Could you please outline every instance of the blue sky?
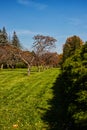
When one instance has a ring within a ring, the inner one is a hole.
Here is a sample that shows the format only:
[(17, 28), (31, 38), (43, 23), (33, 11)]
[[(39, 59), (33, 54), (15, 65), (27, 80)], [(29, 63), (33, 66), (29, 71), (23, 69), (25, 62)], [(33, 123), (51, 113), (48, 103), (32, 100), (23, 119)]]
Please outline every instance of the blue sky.
[(68, 37), (75, 35), (79, 36), (83, 41), (87, 41), (87, 0), (0, 0), (0, 28), (1, 30), (4, 25), (6, 29), (8, 34), (11, 35), (12, 35), (13, 31), (15, 30), (17, 34), (22, 45), (26, 48), (30, 50), (31, 50), (33, 42), (34, 42), (33, 37), (35, 35), (39, 34), (44, 35), (48, 35), (53, 37), (57, 39), (55, 51), (56, 51), (59, 53), (63, 52), (62, 51), (62, 47)]

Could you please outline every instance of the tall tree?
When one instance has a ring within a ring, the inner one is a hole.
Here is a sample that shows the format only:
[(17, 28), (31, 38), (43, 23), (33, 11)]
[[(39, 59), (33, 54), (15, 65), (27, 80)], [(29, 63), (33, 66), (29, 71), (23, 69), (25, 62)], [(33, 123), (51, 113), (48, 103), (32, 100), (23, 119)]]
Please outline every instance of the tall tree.
[(83, 45), (83, 41), (79, 38), (81, 37), (75, 36), (74, 36), (67, 38), (67, 39), (63, 47), (63, 61), (67, 60), (66, 59), (74, 54), (75, 54), (76, 49), (78, 49)]
[(8, 42), (8, 36), (5, 28), (4, 26), (2, 30), (0, 30), (0, 44), (2, 45), (6, 45)]
[(21, 45), (19, 39), (15, 31), (14, 31), (12, 39), (12, 45), (20, 49), (23, 47)]
[(54, 47), (55, 47), (55, 42), (58, 41), (54, 38), (49, 36), (37, 35), (35, 36), (33, 37), (35, 38), (33, 38), (35, 42), (33, 44), (35, 54), (36, 54), (37, 64), (38, 68), (41, 64), (42, 62), (41, 56), (46, 53), (51, 49)]
[[(64, 112), (66, 116), (65, 115), (65, 120), (68, 119), (66, 120), (68, 121), (64, 121), (68, 129), (69, 130), (74, 130), (72, 129), (79, 130), (86, 130), (87, 128), (87, 43), (85, 43), (81, 48), (76, 51), (74, 55), (67, 59), (66, 60), (63, 65), (63, 68), (61, 78), (61, 82), (63, 79), (63, 83), (61, 87), (64, 92), (64, 98), (63, 102), (65, 105), (65, 110)], [(66, 129), (64, 126), (64, 130)], [(67, 122), (67, 125), (66, 123)]]

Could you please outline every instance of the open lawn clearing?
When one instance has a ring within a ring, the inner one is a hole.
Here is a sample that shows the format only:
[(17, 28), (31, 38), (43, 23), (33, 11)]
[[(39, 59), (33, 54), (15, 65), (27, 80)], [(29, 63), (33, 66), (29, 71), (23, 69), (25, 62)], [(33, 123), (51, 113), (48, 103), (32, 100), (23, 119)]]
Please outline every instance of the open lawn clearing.
[(43, 115), (45, 114), (48, 109), (50, 109), (50, 106), (47, 101), (53, 98), (53, 95), (52, 88), (55, 82), (57, 77), (60, 72), (60, 70), (55, 68), (56, 69), (52, 69), (46, 70), (42, 72), (31, 72), (31, 75), (28, 77), (25, 69), (9, 70), (4, 70), (0, 71), (0, 129), (3, 130), (11, 130), (15, 129), (20, 130), (46, 130), (48, 126), (48, 124), (42, 120)]

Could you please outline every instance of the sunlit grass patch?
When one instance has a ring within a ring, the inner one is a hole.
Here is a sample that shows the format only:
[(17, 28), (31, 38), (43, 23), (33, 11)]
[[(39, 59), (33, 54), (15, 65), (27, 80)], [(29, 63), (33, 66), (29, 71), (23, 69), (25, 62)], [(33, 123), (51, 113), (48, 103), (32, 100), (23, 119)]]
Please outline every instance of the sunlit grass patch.
[(46, 128), (47, 126), (47, 125), (42, 119), (42, 117), (44, 114), (50, 107), (47, 101), (53, 98), (52, 86), (53, 86), (56, 79), (58, 75), (59, 71), (57, 68), (53, 69), (46, 70), (42, 72), (36, 72), (32, 71), (30, 76), (27, 76), (27, 70), (25, 69), (8, 70), (4, 70), (0, 71), (0, 129), (3, 130), (11, 130), (15, 129), (20, 130), (41, 130)]

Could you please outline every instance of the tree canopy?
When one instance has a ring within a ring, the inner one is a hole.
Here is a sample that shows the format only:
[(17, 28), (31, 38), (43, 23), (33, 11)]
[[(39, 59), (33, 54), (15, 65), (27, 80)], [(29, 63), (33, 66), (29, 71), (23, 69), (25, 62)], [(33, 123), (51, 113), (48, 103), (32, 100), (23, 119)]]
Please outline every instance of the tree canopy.
[(35, 51), (38, 55), (42, 55), (44, 53), (48, 51), (52, 48), (55, 47), (55, 42), (58, 41), (54, 38), (49, 36), (37, 35), (35, 36), (33, 37), (35, 38), (33, 38), (35, 42), (34, 41), (33, 46)]
[(67, 38), (67, 39), (63, 47), (63, 61), (64, 61), (69, 57), (75, 54), (75, 51), (80, 48), (83, 44), (83, 41), (80, 39), (81, 38), (75, 35), (74, 36)]

